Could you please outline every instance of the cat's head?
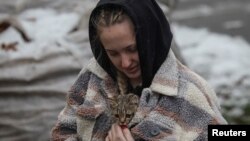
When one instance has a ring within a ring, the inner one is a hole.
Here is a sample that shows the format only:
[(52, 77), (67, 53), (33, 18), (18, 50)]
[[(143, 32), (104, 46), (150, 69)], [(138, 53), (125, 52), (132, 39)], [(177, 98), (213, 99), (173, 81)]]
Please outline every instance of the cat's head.
[(130, 93), (129, 94), (123, 95), (119, 95), (113, 98), (110, 98), (108, 99), (109, 101), (112, 114), (113, 117), (116, 122), (120, 125), (128, 125), (128, 124), (132, 119), (137, 109), (139, 101), (139, 99), (137, 95)]

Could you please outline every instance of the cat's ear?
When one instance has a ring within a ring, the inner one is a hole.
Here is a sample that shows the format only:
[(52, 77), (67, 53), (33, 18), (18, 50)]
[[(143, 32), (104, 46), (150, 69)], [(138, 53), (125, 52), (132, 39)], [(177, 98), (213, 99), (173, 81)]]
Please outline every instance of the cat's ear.
[(126, 96), (128, 96), (129, 103), (133, 104), (134, 105), (135, 104), (136, 106), (139, 102), (139, 99), (137, 95), (130, 93)]
[(117, 101), (112, 98), (108, 98), (108, 101), (110, 105), (110, 108), (114, 109), (114, 108), (118, 106), (118, 103), (116, 102)]

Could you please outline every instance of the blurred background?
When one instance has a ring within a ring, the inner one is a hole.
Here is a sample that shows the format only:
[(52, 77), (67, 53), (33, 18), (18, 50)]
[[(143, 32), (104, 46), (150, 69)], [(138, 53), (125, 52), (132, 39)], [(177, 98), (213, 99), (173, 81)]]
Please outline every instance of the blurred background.
[[(65, 104), (65, 95), (75, 80), (79, 72), (92, 56), (88, 40), (88, 16), (98, 0), (7, 0), (0, 0), (0, 140), (7, 141), (45, 141), (49, 140), (50, 130), (57, 120), (57, 116), (63, 108)], [(176, 45), (175, 52), (180, 60), (190, 68), (205, 78), (217, 93), (221, 106), (221, 110), (224, 116), (230, 124), (250, 124), (250, 62), (249, 60), (250, 48), (250, 1), (249, 0), (157, 0), (170, 22)]]

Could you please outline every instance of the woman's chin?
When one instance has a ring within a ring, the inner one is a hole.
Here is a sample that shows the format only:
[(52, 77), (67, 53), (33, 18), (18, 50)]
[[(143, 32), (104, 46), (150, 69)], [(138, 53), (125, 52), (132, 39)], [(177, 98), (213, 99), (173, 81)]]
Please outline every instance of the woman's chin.
[(137, 72), (132, 74), (128, 73), (125, 73), (128, 78), (131, 79), (139, 79), (141, 76), (140, 72)]

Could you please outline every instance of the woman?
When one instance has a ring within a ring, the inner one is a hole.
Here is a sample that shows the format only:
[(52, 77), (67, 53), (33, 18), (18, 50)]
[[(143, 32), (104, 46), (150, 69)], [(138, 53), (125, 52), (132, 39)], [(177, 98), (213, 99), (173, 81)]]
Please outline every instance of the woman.
[[(75, 83), (72, 87), (67, 98), (67, 104), (58, 117), (58, 122), (52, 130), (52, 140), (65, 140), (69, 141), (82, 140), (86, 141), (95, 140), (105, 141), (162, 140), (179, 140), (177, 141), (207, 140), (207, 124), (227, 124), (219, 111), (219, 106), (216, 95), (202, 78), (180, 63), (171, 50), (172, 34), (170, 30), (169, 24), (162, 11), (154, 0), (100, 0), (96, 7), (91, 13), (89, 25), (89, 34), (90, 42), (94, 57), (86, 68), (81, 71)], [(111, 108), (109, 99), (119, 95), (119, 89), (124, 86), (123, 90), (127, 93), (133, 93), (139, 97), (139, 104), (132, 119), (127, 126), (123, 128), (116, 123), (112, 122)], [(125, 76), (126, 80), (121, 85), (120, 76)]]

